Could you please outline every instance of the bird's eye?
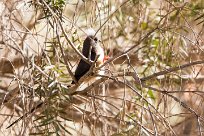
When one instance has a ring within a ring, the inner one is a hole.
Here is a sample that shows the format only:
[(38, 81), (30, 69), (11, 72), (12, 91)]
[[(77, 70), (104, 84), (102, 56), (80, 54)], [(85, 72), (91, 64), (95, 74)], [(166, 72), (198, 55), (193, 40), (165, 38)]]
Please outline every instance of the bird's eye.
[(97, 42), (99, 40), (96, 38), (94, 38), (94, 41)]

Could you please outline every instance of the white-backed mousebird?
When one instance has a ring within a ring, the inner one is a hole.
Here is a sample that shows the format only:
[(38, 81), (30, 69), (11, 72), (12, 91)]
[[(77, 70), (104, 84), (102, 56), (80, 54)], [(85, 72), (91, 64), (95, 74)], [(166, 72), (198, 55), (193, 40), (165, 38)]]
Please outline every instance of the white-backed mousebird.
[[(95, 35), (94, 37), (94, 33), (90, 34), (89, 34), (84, 41), (82, 50), (82, 54), (87, 58), (90, 58), (90, 60), (95, 61), (95, 66), (97, 67), (101, 66), (104, 62), (104, 61), (108, 59), (109, 58), (104, 56), (104, 52), (103, 48), (98, 44), (100, 44), (98, 39)], [(92, 65), (86, 62), (82, 59), (81, 59), (76, 69), (75, 73), (74, 77), (75, 76), (77, 82), (79, 81), (81, 77), (82, 77), (90, 70), (91, 66)], [(101, 69), (99, 72), (99, 74), (104, 74), (104, 71)], [(73, 84), (76, 82), (72, 81), (72, 85)]]

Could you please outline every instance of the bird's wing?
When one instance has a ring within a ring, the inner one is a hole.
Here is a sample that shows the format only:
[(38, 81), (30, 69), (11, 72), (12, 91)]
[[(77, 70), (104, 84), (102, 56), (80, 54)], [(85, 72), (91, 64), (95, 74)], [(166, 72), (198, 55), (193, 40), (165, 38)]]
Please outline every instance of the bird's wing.
[(91, 65), (87, 63), (83, 60), (80, 60), (80, 61), (76, 69), (75, 73), (75, 77), (77, 81), (84, 75), (88, 72), (91, 66), (89, 66)]

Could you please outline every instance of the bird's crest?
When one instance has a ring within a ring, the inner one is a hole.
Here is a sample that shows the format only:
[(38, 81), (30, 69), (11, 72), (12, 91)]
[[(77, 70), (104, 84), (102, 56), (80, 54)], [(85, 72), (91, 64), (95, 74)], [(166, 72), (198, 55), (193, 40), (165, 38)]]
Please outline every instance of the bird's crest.
[(85, 31), (88, 37), (89, 36), (95, 36), (96, 32), (93, 28), (90, 28)]

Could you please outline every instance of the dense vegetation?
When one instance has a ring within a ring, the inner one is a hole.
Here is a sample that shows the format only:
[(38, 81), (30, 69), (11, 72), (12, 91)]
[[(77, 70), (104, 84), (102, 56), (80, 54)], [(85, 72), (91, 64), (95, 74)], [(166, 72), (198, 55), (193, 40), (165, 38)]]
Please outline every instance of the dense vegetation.
[[(204, 59), (203, 51), (204, 47), (204, 0), (71, 0), (2, 0), (0, 4), (0, 98), (1, 107), (0, 112), (0, 134), (5, 135), (9, 134), (18, 135), (95, 135), (133, 136), (140, 135), (144, 136), (153, 135), (203, 135), (204, 117), (203, 92), (204, 73), (203, 69)], [(96, 74), (97, 67), (93, 68), (92, 76), (102, 77), (81, 91), (76, 90), (75, 85), (71, 85), (72, 80), (75, 69), (80, 59), (79, 51), (81, 51), (87, 28), (93, 28), (97, 33), (97, 37), (101, 40), (100, 44), (104, 48), (105, 54), (112, 57), (102, 65), (105, 70), (105, 75)]]

